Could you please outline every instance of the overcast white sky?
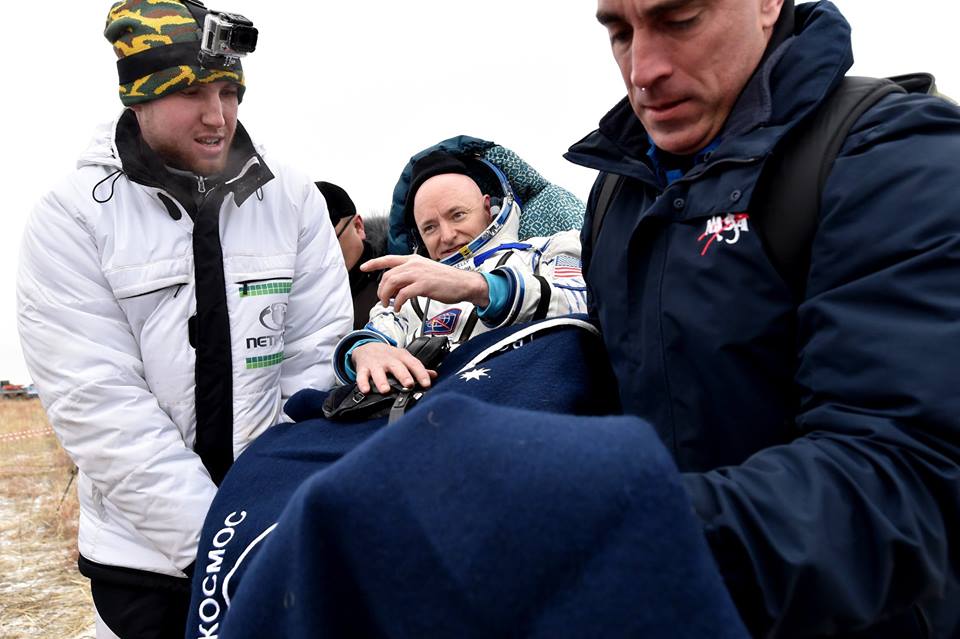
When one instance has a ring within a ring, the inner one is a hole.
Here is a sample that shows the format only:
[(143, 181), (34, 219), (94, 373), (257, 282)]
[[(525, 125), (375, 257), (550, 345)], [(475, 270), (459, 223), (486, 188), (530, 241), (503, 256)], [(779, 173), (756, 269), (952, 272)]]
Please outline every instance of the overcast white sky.
[[(492, 140), (511, 148), (551, 180), (585, 198), (595, 175), (561, 159), (564, 150), (595, 127), (598, 120), (624, 93), (604, 31), (594, 20), (595, 2), (586, 0), (372, 0), (361, 2), (207, 0), (207, 7), (245, 14), (261, 29), (258, 50), (244, 61), (248, 88), (239, 118), (270, 154), (298, 166), (315, 178), (332, 181), (348, 189), (362, 214), (387, 211), (395, 182), (410, 155), (442, 139), (462, 133)], [(0, 244), (0, 378), (28, 382), (16, 330), (15, 274), (21, 230), (36, 200), (58, 180), (70, 172), (97, 124), (119, 114), (114, 54), (101, 34), (110, 1), (55, 1), (6, 3), (0, 50), (4, 62), (2, 136), (7, 149), (0, 158), (6, 223)], [(889, 75), (920, 70), (933, 71), (943, 92), (960, 98), (960, 77), (956, 35), (960, 6), (953, 0), (836, 0), (853, 26), (856, 74)]]

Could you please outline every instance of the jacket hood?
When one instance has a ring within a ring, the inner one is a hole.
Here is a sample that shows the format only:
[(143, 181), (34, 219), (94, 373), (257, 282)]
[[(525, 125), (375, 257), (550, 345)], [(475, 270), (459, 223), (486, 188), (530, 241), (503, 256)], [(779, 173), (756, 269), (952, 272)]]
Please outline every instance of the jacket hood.
[[(126, 117), (132, 117), (132, 112), (128, 109), (124, 109), (115, 119), (100, 124), (95, 128), (94, 133), (86, 148), (79, 156), (76, 165), (78, 169), (88, 166), (106, 166), (118, 169), (123, 168), (117, 144), (117, 132), (119, 123)], [(250, 148), (262, 157), (265, 153), (263, 146), (258, 144), (254, 144), (251, 139)], [(238, 121), (237, 130), (243, 129), (246, 136), (250, 139), (243, 126)]]
[(122, 166), (115, 142), (115, 133), (119, 117), (112, 121), (102, 123), (96, 127), (94, 134), (87, 147), (79, 157), (77, 163), (78, 169), (90, 166), (104, 166), (120, 170)]
[[(726, 142), (719, 145), (714, 155), (760, 156), (769, 153), (775, 143), (837, 86), (853, 62), (849, 24), (834, 4), (825, 1), (798, 5), (792, 14), (788, 11), (782, 14), (770, 46), (760, 65), (743, 90), (720, 135)], [(602, 118), (597, 129), (572, 146), (565, 157), (572, 162), (596, 169), (636, 177), (649, 174), (646, 154), (650, 144), (644, 128), (625, 97)], [(776, 34), (793, 20), (792, 33)]]
[(365, 242), (370, 245), (370, 259), (384, 255), (387, 251), (387, 243), (389, 220), (386, 215), (375, 214), (363, 217), (363, 220), (366, 238)]
[[(78, 161), (77, 167), (94, 166), (103, 166), (117, 173), (122, 172), (131, 180), (146, 186), (168, 189), (180, 202), (185, 203), (193, 199), (197, 177), (186, 171), (171, 171), (157, 154), (143, 141), (135, 114), (131, 109), (125, 109), (115, 121), (98, 127), (92, 140)], [(238, 121), (226, 168), (221, 175), (208, 178), (208, 185), (226, 184), (233, 193), (239, 205), (260, 187), (274, 177), (262, 157), (260, 148), (255, 146), (242, 124)], [(171, 209), (171, 215), (176, 218), (178, 214)]]
[[(469, 136), (461, 135), (440, 142), (415, 154), (406, 165), (393, 192), (393, 200), (389, 214), (390, 226), (387, 251), (394, 254), (407, 254), (413, 251), (413, 238), (404, 219), (403, 211), (410, 182), (413, 163), (432, 152), (442, 150), (455, 155), (483, 161), (491, 165), (504, 176), (516, 202), (522, 207), (523, 213), (517, 215), (518, 236), (521, 240), (532, 237), (543, 237), (567, 230), (579, 229), (583, 224), (585, 205), (581, 200), (565, 189), (548, 181), (533, 167), (509, 149), (498, 144)], [(507, 195), (499, 177), (490, 176), (493, 183), (481, 183), (481, 191), (495, 197)]]

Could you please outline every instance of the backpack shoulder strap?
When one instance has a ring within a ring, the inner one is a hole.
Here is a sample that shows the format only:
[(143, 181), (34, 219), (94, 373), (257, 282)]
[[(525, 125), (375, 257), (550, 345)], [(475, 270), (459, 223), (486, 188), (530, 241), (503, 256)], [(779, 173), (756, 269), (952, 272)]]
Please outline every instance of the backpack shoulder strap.
[(614, 194), (623, 178), (622, 176), (612, 173), (604, 173), (592, 220), (590, 242), (591, 246), (595, 246), (603, 220), (606, 214)]
[[(750, 205), (750, 217), (775, 267), (793, 291), (796, 301), (802, 299), (809, 267), (811, 246), (819, 218), (819, 210), (822, 191), (835, 159), (855, 122), (886, 95), (896, 92), (921, 93), (939, 95), (932, 74), (916, 73), (885, 79), (849, 76), (844, 78), (839, 87), (808, 118), (793, 129), (779, 144), (765, 165)], [(604, 173), (591, 224), (591, 244), (595, 244), (605, 216), (616, 191), (624, 178), (618, 174)]]
[(795, 127), (780, 143), (767, 162), (750, 205), (750, 216), (773, 264), (790, 287), (798, 301), (802, 299), (809, 267), (811, 247), (818, 222), (822, 190), (837, 155), (854, 123), (886, 94), (905, 91), (897, 82), (885, 79), (858, 77), (845, 77), (841, 84), (809, 118)]

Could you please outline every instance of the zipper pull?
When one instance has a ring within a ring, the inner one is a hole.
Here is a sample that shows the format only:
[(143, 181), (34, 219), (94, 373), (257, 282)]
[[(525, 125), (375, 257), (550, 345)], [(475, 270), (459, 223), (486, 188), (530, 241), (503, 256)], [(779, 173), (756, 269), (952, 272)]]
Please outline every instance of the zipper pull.
[(198, 192), (202, 194), (206, 192), (205, 178), (202, 176), (197, 176), (198, 186)]

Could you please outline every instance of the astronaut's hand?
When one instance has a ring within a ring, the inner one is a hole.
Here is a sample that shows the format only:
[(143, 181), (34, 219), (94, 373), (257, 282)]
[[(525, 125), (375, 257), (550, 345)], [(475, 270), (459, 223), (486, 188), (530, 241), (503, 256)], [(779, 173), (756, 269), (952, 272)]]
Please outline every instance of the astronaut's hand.
[(364, 394), (369, 393), (372, 385), (382, 394), (390, 393), (391, 387), (386, 377), (389, 373), (405, 388), (413, 388), (415, 382), (424, 388), (430, 387), (432, 381), (437, 375), (436, 371), (426, 369), (421, 361), (408, 351), (380, 342), (370, 342), (358, 346), (350, 355), (356, 375), (357, 388)]
[(392, 298), (395, 310), (399, 311), (405, 301), (417, 296), (424, 296), (437, 301), (447, 303), (470, 302), (476, 306), (483, 308), (489, 304), (489, 290), (486, 280), (480, 273), (460, 269), (439, 263), (419, 255), (389, 255), (367, 261), (360, 268), (367, 272), (376, 270), (387, 269), (382, 276), (378, 290), (378, 296), (383, 306), (388, 307)]

